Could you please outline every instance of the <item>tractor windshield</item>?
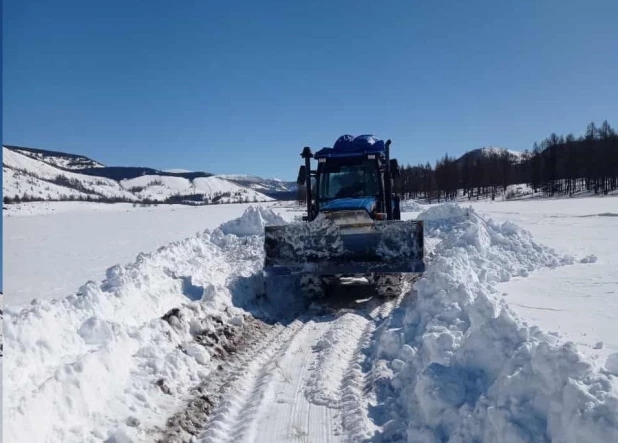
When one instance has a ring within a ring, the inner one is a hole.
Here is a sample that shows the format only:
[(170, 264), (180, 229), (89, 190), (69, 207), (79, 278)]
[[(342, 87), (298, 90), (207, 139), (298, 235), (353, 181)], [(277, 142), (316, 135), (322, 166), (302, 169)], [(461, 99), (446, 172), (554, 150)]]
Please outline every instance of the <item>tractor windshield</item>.
[(326, 200), (344, 198), (376, 197), (379, 193), (378, 173), (376, 167), (372, 162), (367, 161), (352, 165), (347, 165), (325, 164), (320, 174), (319, 195), (319, 200)]

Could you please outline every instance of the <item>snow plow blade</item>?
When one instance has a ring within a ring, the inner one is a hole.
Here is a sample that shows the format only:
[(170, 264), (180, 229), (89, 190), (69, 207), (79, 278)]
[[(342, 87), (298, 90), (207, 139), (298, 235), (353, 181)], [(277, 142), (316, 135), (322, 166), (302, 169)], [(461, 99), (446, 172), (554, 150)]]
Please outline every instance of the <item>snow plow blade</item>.
[(327, 219), (317, 219), (308, 223), (298, 223), (282, 226), (266, 226), (265, 231), (265, 259), (264, 272), (268, 275), (281, 275), (299, 273), (310, 273), (320, 275), (359, 275), (375, 273), (421, 273), (425, 271), (423, 236), (423, 221), (373, 221), (367, 224), (345, 225), (341, 226)]

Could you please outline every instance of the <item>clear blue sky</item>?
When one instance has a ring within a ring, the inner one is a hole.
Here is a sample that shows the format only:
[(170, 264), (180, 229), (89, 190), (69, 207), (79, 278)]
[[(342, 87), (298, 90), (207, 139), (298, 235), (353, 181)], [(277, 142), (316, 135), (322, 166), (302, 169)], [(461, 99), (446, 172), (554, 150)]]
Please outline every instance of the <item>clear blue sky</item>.
[(182, 168), (223, 173), (245, 173), (294, 179), (300, 161), (299, 152), (305, 144), (317, 148), (332, 144), (340, 134), (372, 133), (394, 141), (395, 156), (403, 163), (431, 162), (446, 152), (456, 154), (489, 144), (522, 150), (552, 133), (582, 132), (588, 122), (606, 119), (618, 127), (618, 4), (617, 0), (434, 1), (230, 1), (62, 1), (4, 0), (4, 58), (4, 143), (81, 153), (110, 165), (140, 165), (158, 168)]

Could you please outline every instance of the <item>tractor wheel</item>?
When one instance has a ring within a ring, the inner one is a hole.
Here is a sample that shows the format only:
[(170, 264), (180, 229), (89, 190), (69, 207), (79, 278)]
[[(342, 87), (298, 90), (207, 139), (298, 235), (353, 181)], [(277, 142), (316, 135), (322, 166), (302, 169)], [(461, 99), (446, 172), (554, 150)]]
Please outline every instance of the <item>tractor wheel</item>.
[(318, 276), (313, 275), (309, 274), (303, 274), (300, 278), (300, 289), (303, 296), (310, 299), (322, 298), (325, 294), (325, 284), (323, 280)]
[(385, 298), (392, 298), (397, 297), (402, 293), (404, 279), (402, 274), (379, 274), (374, 277), (374, 279), (378, 296)]

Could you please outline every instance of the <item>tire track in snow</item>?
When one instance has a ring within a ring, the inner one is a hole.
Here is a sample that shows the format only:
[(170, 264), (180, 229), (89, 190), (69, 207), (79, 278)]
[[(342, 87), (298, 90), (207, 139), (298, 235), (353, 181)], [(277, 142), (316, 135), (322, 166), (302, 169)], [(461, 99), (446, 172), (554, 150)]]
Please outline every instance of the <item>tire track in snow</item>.
[[(341, 309), (336, 314), (301, 317), (287, 326), (279, 324), (273, 326), (227, 364), (223, 361), (206, 383), (196, 390), (197, 396), (194, 403), (172, 420), (162, 441), (179, 443), (193, 441), (204, 443), (279, 441), (325, 442), (358, 441), (368, 438), (371, 429), (375, 427), (368, 416), (367, 380), (362, 368), (371, 345), (372, 337), (378, 323), (389, 316), (393, 309), (400, 304), (401, 298), (381, 301), (375, 297), (362, 307), (354, 310)], [(410, 289), (406, 283), (404, 294)]]
[(306, 325), (301, 320), (296, 320), (285, 328), (272, 340), (244, 367), (240, 367), (229, 383), (233, 383), (234, 388), (228, 392), (226, 397), (215, 409), (204, 433), (196, 440), (201, 443), (217, 443), (247, 441), (254, 431), (256, 415), (260, 406), (264, 399), (264, 395), (269, 383), (274, 375), (276, 367), (275, 362), (279, 360), (295, 337)]
[(212, 404), (218, 404), (227, 393), (235, 388), (235, 383), (243, 374), (248, 364), (253, 360), (269, 346), (276, 342), (278, 337), (286, 331), (286, 327), (279, 323), (269, 327), (265, 332), (258, 335), (248, 346), (229, 361), (222, 361), (218, 363), (218, 367), (214, 369), (208, 379), (194, 391), (195, 396), (184, 409), (168, 420), (168, 426), (159, 440), (160, 443), (184, 443), (192, 441), (203, 429), (212, 413)]
[(197, 440), (201, 443), (252, 442), (273, 441), (325, 442), (359, 441), (358, 437), (367, 438), (370, 427), (363, 390), (366, 383), (361, 367), (377, 322), (387, 317), (398, 304), (400, 299), (381, 301), (373, 300), (365, 307), (337, 316), (317, 316), (299, 319), (285, 328), (250, 360), (246, 366), (240, 367), (240, 376), (228, 379), (225, 384), (234, 386), (213, 412), (204, 432)]
[(347, 313), (342, 316), (331, 321), (328, 328), (311, 347), (317, 356), (309, 369), (309, 374), (304, 389), (306, 397), (311, 403), (337, 409), (341, 408), (340, 388), (344, 375), (347, 371), (357, 344), (369, 321), (364, 317), (355, 313)]
[(371, 385), (367, 380), (367, 375), (363, 370), (363, 366), (371, 350), (373, 334), (379, 324), (390, 315), (406, 296), (410, 296), (411, 282), (404, 282), (402, 294), (399, 298), (385, 300), (374, 297), (362, 308), (351, 311), (344, 310), (342, 315), (329, 322), (329, 326), (314, 344), (312, 348), (318, 352), (310, 369), (305, 389), (306, 397), (312, 404), (339, 411), (338, 425), (332, 429), (337, 433), (331, 435), (328, 440), (316, 438), (309, 434), (305, 441), (330, 441), (341, 432), (341, 437), (335, 441), (359, 442), (368, 439), (375, 428), (369, 417), (369, 399), (367, 394), (371, 389)]
[(367, 384), (366, 379), (366, 375), (362, 369), (362, 365), (366, 358), (365, 351), (370, 348), (372, 336), (375, 330), (375, 323), (368, 322), (364, 329), (352, 357), (348, 370), (343, 378), (340, 391), (342, 413), (342, 424), (346, 434), (346, 442), (358, 442), (369, 438), (372, 426), (371, 422), (368, 416), (368, 403), (364, 391)]
[(358, 340), (344, 377), (341, 383), (340, 392), (342, 415), (342, 423), (345, 434), (345, 441), (354, 443), (368, 440), (378, 427), (370, 420), (369, 407), (373, 390), (373, 383), (369, 378), (372, 373), (373, 367), (368, 371), (362, 369), (368, 358), (372, 359), (371, 352), (373, 345), (373, 337), (378, 325), (388, 317), (402, 302), (404, 298), (414, 296), (412, 289), (413, 280), (404, 282), (404, 286), (401, 295), (395, 299), (390, 299), (370, 310), (367, 315), (373, 320), (367, 323)]
[(305, 395), (305, 388), (311, 367), (314, 363), (317, 355), (312, 346), (332, 324), (314, 318), (308, 321), (302, 331), (296, 335), (276, 365), (280, 372), (277, 376), (273, 377), (271, 385), (266, 396), (261, 415), (257, 417), (254, 434), (251, 441), (262, 442), (270, 441), (327, 442), (335, 443), (341, 441), (341, 426), (337, 410), (310, 403)]

